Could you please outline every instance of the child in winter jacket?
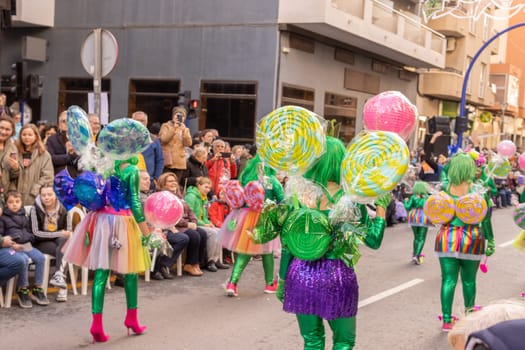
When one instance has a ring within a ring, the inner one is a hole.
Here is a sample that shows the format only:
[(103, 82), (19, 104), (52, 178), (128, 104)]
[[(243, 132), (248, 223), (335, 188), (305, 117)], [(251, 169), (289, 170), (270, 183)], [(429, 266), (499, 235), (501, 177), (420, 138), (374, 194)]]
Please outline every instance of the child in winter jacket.
[(29, 294), (28, 270), (19, 275), (17, 284), (18, 290), (17, 290), (19, 305), (23, 308), (31, 308), (33, 299), (38, 305), (48, 305), (49, 301), (46, 296), (42, 287), (44, 275), (45, 257), (39, 250), (32, 247), (35, 238), (31, 230), (28, 217), (22, 204), (22, 193), (14, 191), (9, 191), (6, 195), (6, 206), (0, 218), (0, 234), (3, 236), (10, 236), (12, 240), (16, 243), (13, 247), (13, 254), (23, 254), (32, 260), (36, 267), (35, 274), (34, 286), (31, 290), (31, 298)]

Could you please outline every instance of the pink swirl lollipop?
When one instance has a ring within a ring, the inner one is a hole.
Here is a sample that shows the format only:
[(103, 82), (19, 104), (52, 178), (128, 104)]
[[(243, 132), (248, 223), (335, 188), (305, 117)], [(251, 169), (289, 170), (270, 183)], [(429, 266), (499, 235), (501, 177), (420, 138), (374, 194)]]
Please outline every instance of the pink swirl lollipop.
[(259, 181), (250, 181), (245, 187), (244, 191), (245, 201), (250, 208), (254, 210), (261, 210), (264, 204), (265, 194), (264, 188)]

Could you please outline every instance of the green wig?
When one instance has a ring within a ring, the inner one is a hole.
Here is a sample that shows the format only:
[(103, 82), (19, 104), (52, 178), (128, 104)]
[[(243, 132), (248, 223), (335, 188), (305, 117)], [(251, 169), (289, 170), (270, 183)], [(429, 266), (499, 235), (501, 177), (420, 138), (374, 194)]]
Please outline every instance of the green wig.
[[(257, 153), (255, 157), (248, 161), (245, 167), (242, 172), (239, 176), (239, 180), (243, 188), (248, 182), (260, 179), (259, 178), (259, 173), (258, 169), (263, 165), (262, 161), (259, 155)], [(264, 175), (269, 176), (276, 176), (276, 171), (268, 166), (264, 166)]]
[(304, 174), (304, 178), (309, 179), (325, 187), (327, 186), (328, 182), (334, 182), (340, 185), (340, 174), (341, 164), (344, 157), (345, 147), (342, 141), (336, 138), (330, 136), (326, 136), (326, 150), (312, 167)]
[(474, 161), (470, 155), (465, 153), (458, 153), (450, 160), (450, 164), (448, 169), (448, 173), (449, 183), (452, 185), (458, 185), (464, 182), (470, 182), (474, 181), (476, 172), (476, 166)]
[(429, 188), (428, 183), (427, 183), (423, 181), (416, 181), (414, 184), (412, 191), (414, 195), (421, 195), (428, 194), (429, 192)]

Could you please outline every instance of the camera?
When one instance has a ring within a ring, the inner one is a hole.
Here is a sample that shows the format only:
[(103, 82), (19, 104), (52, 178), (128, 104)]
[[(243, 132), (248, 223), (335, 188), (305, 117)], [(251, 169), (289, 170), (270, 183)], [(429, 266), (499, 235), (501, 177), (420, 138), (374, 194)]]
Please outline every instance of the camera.
[(230, 158), (232, 154), (231, 152), (222, 152), (221, 155), (223, 158)]

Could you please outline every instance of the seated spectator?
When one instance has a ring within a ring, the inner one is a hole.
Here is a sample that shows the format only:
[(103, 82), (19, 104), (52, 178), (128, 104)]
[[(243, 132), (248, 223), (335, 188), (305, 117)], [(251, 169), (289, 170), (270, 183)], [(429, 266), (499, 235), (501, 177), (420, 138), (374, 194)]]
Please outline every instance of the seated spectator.
[(4, 285), (7, 281), (13, 277), (18, 275), (20, 279), (24, 272), (27, 274), (28, 263), (27, 259), (24, 254), (20, 253), (14, 252), (13, 248), (17, 243), (9, 236), (4, 236), (0, 233), (0, 287)]
[(32, 232), (35, 237), (35, 248), (48, 255), (54, 256), (57, 269), (49, 283), (59, 288), (59, 291), (55, 301), (62, 302), (67, 301), (67, 286), (62, 257), (63, 257), (62, 248), (67, 240), (71, 237), (72, 232), (67, 229), (67, 211), (58, 200), (51, 184), (45, 184), (40, 189), (40, 193), (37, 197), (30, 213), (30, 224)]
[(28, 293), (30, 293), (27, 268), (19, 276), (17, 284), (17, 292), (19, 304), (22, 308), (32, 308), (32, 299), (39, 305), (48, 305), (49, 301), (46, 296), (42, 287), (44, 277), (45, 257), (38, 249), (33, 248), (32, 244), (35, 238), (30, 229), (29, 220), (22, 205), (22, 196), (19, 192), (13, 191), (9, 191), (6, 195), (6, 206), (0, 219), (0, 234), (3, 236), (10, 236), (15, 243), (12, 247), (17, 254), (23, 254), (32, 260), (36, 267), (34, 281), (34, 286), (31, 290), (31, 298)]
[(208, 214), (208, 201), (207, 196), (211, 188), (211, 180), (206, 177), (198, 177), (196, 185), (188, 188), (185, 198), (186, 202), (197, 218), (197, 225), (207, 233), (207, 258), (206, 269), (212, 272), (216, 272), (218, 268), (223, 269), (228, 269), (229, 265), (222, 264), (220, 260), (220, 254), (222, 247), (221, 241), (219, 239), (219, 228), (214, 225), (210, 220)]
[[(201, 146), (198, 146), (193, 149), (192, 154), (187, 161), (186, 169), (183, 174), (180, 180), (180, 185), (182, 189), (182, 192), (184, 195), (188, 187), (192, 186), (196, 186), (198, 177), (208, 177), (208, 168), (206, 167), (206, 163), (208, 156), (208, 152), (206, 148)], [(212, 190), (207, 198), (211, 199), (215, 193)]]
[(182, 199), (179, 191), (178, 180), (175, 174), (167, 172), (163, 174), (159, 177), (157, 185), (159, 191), (165, 190), (171, 192), (180, 198), (184, 207), (184, 212), (183, 216), (175, 226), (169, 229), (162, 230), (173, 249), (172, 257), (164, 256), (157, 258), (151, 278), (156, 280), (169, 279), (173, 278), (170, 272), (171, 267), (174, 265), (182, 251), (186, 248), (186, 262), (183, 268), (184, 272), (192, 276), (200, 276), (203, 274), (200, 268), (200, 263), (206, 253), (206, 232), (197, 227), (197, 219), (184, 200)]
[(79, 156), (75, 151), (71, 143), (68, 138), (67, 129), (67, 111), (63, 111), (59, 116), (59, 128), (58, 133), (49, 136), (45, 145), (51, 157), (54, 170), (54, 174), (56, 174), (60, 171), (66, 168), (68, 172), (73, 178), (77, 177), (80, 172), (77, 166), (78, 164)]

